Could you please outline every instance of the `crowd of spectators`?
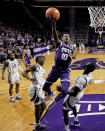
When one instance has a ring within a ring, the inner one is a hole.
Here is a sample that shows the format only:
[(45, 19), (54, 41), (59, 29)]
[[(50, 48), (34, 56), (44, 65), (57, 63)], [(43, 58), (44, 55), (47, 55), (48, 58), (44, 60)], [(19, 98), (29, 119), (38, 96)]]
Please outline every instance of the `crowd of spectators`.
[(39, 47), (45, 46), (49, 44), (49, 42), (48, 38), (44, 36), (43, 38), (41, 33), (40, 35), (39, 32), (30, 33), (30, 32), (28, 33), (24, 31), (21, 31), (21, 29), (17, 29), (12, 27), (7, 26), (9, 25), (3, 25), (1, 22), (0, 24), (0, 63), (4, 63), (4, 62), (8, 57), (11, 52), (14, 52), (15, 54), (17, 59), (22, 59), (22, 53), (24, 49), (25, 44), (28, 44), (32, 54), (33, 56), (33, 49)]

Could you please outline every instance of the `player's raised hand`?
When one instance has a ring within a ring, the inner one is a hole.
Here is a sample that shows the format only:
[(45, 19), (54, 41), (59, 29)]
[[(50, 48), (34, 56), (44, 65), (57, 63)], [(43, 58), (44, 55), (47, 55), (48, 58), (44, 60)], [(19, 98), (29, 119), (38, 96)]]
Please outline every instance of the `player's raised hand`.
[(52, 18), (52, 19), (49, 20), (52, 26), (56, 25), (56, 20)]

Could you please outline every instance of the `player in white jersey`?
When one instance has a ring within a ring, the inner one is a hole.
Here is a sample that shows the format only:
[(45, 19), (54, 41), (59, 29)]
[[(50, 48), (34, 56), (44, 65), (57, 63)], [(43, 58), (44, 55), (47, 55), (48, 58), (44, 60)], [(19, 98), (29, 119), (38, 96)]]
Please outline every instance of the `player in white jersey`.
[(15, 60), (15, 54), (13, 53), (10, 54), (10, 59), (7, 60), (4, 64), (2, 71), (2, 80), (6, 79), (5, 78), (4, 76), (6, 68), (8, 68), (8, 82), (10, 85), (9, 91), (10, 97), (10, 102), (15, 102), (15, 100), (12, 95), (13, 94), (13, 90), (12, 92), (14, 84), (16, 84), (16, 99), (22, 99), (22, 98), (19, 94), (20, 79), (18, 71), (20, 69), (22, 72), (22, 69), (19, 64), (17, 60), (16, 58)]
[[(35, 113), (36, 123), (34, 125), (34, 130), (37, 129), (37, 130), (41, 130), (47, 128), (45, 125), (41, 124), (40, 125), (40, 120), (43, 112), (46, 106), (44, 102), (45, 97), (44, 96), (43, 91), (42, 93), (42, 88), (45, 82), (44, 76), (45, 74), (45, 70), (43, 69), (43, 65), (45, 61), (45, 57), (43, 56), (38, 56), (36, 59), (36, 64), (33, 65), (28, 68), (24, 71), (22, 73), (23, 76), (31, 81), (32, 81), (32, 85), (30, 87), (28, 91), (30, 98), (31, 96), (31, 100), (35, 105)], [(32, 77), (28, 76), (29, 71), (30, 72), (32, 73)]]
[[(80, 126), (80, 124), (78, 120), (77, 112), (75, 104), (82, 98), (84, 93), (84, 89), (89, 85), (92, 80), (92, 76), (91, 71), (92, 73), (95, 69), (95, 67), (93, 63), (88, 63), (83, 67), (84, 69), (84, 70), (83, 74), (77, 77), (73, 84), (71, 88), (69, 88), (67, 95), (64, 100), (63, 105), (63, 114), (65, 126), (65, 130), (68, 131), (70, 131), (69, 124), (69, 118), (68, 114), (70, 107), (73, 111), (74, 117), (74, 122), (71, 124), (74, 126)], [(51, 106), (52, 108), (55, 102), (55, 98), (47, 105), (47, 109), (51, 109)], [(58, 91), (62, 92), (62, 89), (59, 85), (57, 88)]]

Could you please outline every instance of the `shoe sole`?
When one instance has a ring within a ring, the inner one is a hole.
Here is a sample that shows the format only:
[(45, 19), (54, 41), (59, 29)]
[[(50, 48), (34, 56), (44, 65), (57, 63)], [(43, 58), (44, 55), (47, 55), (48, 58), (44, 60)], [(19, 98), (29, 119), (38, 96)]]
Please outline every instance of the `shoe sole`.
[(71, 124), (72, 126), (79, 127), (80, 125), (81, 124), (77, 125)]

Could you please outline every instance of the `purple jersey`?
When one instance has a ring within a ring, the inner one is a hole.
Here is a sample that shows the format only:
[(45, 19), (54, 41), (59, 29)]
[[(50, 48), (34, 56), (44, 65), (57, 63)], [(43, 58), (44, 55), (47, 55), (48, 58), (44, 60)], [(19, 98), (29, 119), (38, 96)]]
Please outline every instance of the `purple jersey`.
[(61, 67), (63, 69), (68, 69), (70, 67), (72, 59), (69, 57), (69, 52), (72, 52), (72, 50), (71, 46), (67, 46), (63, 43), (61, 43), (61, 44), (57, 50), (56, 49), (55, 60), (55, 66), (59, 68)]
[(27, 65), (30, 65), (32, 63), (30, 62), (31, 56), (31, 52), (28, 48), (28, 51), (27, 49), (24, 57), (25, 60)]

